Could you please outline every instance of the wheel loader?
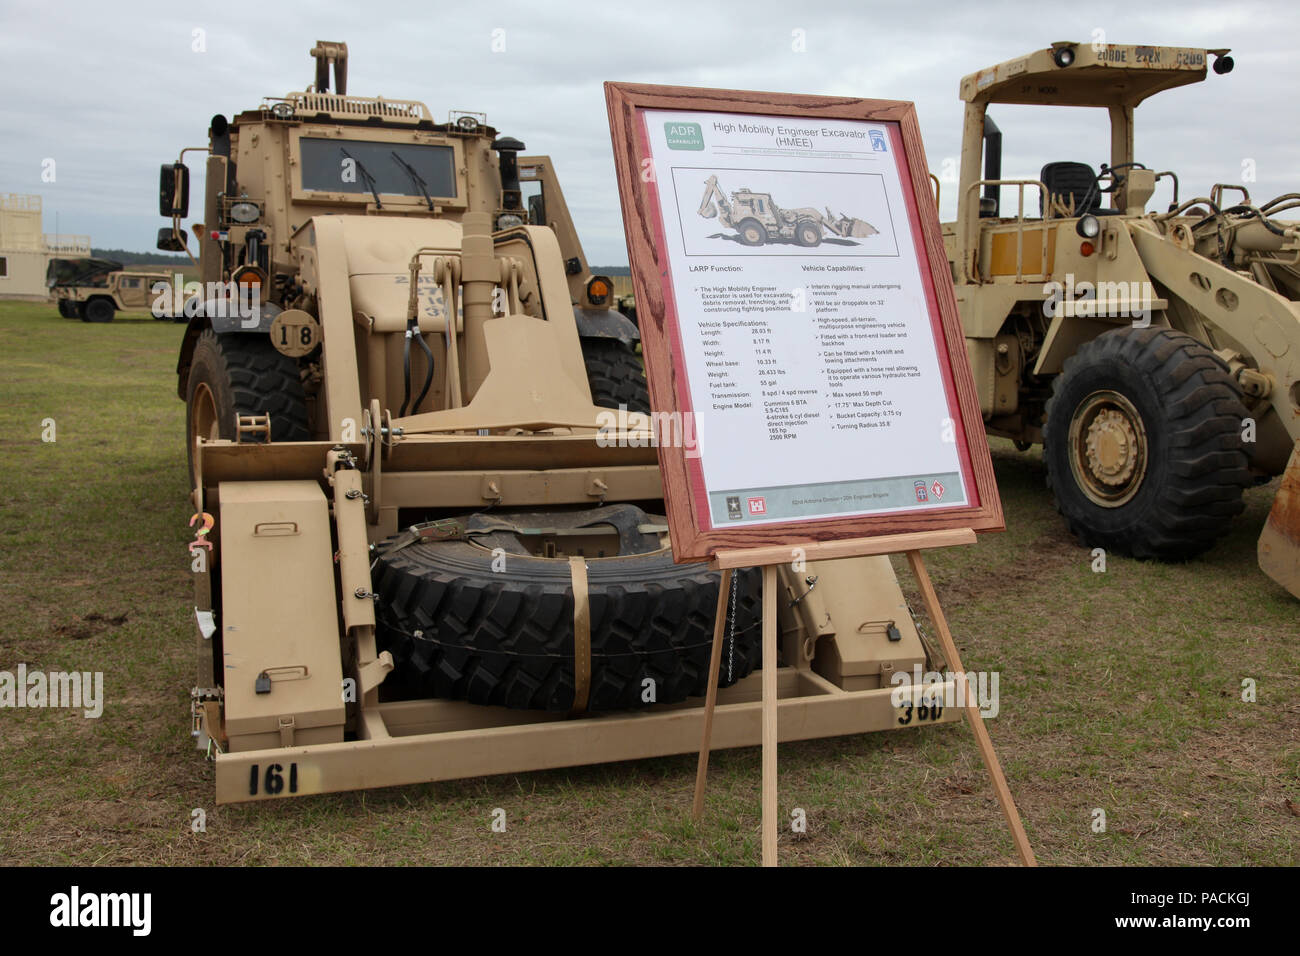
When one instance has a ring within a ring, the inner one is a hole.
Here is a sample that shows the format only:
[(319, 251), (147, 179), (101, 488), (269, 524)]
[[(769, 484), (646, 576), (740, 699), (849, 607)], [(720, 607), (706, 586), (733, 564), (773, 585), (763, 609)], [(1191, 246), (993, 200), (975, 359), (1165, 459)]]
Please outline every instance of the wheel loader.
[[(1234, 67), (1227, 50), (1060, 42), (962, 78), (960, 91), (965, 107), (957, 220), (942, 227), (987, 434), (1011, 438), (1021, 450), (1041, 442), (1049, 486), (1070, 528), (1085, 544), (1143, 558), (1183, 560), (1209, 549), (1243, 509), (1242, 490), (1279, 474), (1284, 476), (1258, 547), (1260, 568), (1294, 595), (1300, 596), (1300, 255), (1300, 222), (1278, 218), (1300, 206), (1297, 192), (1258, 203), (1244, 185), (1220, 183), (1192, 195), (1162, 159), (1134, 154), (1135, 107), (1154, 94), (1207, 79), (1207, 67), (1224, 76)], [(1110, 122), (1109, 159), (1097, 168), (1077, 160), (1097, 147), (1092, 141), (1062, 141), (1061, 155), (1033, 178), (1002, 179), (1002, 134), (989, 109), (1004, 104), (1106, 109)], [(1164, 208), (1148, 208), (1159, 182), (1167, 182), (1172, 198)], [(1001, 208), (1001, 198), (1014, 190), (1016, 211)]]
[(717, 175), (711, 175), (705, 182), (705, 189), (698, 213), (703, 218), (716, 218), (725, 227), (736, 230), (740, 243), (751, 246), (759, 246), (769, 242), (792, 241), (803, 247), (819, 246), (827, 232), (841, 238), (866, 238), (878, 233), (874, 226), (864, 221), (841, 214), (838, 218), (827, 207), (825, 215), (810, 207), (787, 209), (777, 206), (770, 194), (742, 188), (732, 193), (730, 200), (719, 186)]
[[(189, 252), (187, 152), (199, 152), (206, 166), (202, 221), (192, 226), (203, 283), (177, 359), (178, 394), (185, 401), (195, 536), (190, 546), (200, 676), (191, 694), (192, 734), (214, 760), (217, 802), (246, 801), (692, 752), (698, 747), (715, 622), (724, 640), (713, 746), (757, 746), (760, 734), (758, 576), (737, 572), (726, 595), (709, 565), (673, 561), (634, 325), (607, 306), (613, 288), (589, 272), (550, 162), (492, 128), (483, 113), (455, 112), (441, 122), (419, 101), (347, 94), (345, 43), (319, 42), (313, 87), (210, 122), (207, 146), (184, 149), (160, 174), (161, 248)], [(960, 708), (934, 705), (953, 680), (898, 690), (896, 676), (931, 664), (887, 557), (786, 566), (781, 573), (780, 736), (792, 740), (956, 720)], [(543, 185), (543, 202), (521, 202), (520, 169)]]

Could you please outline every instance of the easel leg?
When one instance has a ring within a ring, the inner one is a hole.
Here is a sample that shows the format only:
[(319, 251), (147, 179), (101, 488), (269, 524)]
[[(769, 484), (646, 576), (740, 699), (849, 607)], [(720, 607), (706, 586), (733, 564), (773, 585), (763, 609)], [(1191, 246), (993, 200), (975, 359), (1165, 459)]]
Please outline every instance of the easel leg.
[(777, 628), (777, 571), (775, 565), (765, 565), (763, 569), (762, 662), (762, 866), (767, 867), (777, 866)]
[(720, 663), (733, 569), (723, 569), (721, 576), (712, 645), (704, 714), (703, 735), (698, 760), (692, 815), (692, 819), (697, 822), (701, 819), (704, 807), (704, 797), (710, 751), (713, 720), (716, 705)]
[[(1026, 866), (1036, 866), (1036, 859), (1030, 845), (998, 759), (978, 709), (970, 683), (966, 682), (965, 716), (975, 736), (982, 758), (990, 777), (1022, 863)], [(907, 553), (908, 562), (920, 588), (925, 606), (938, 634), (945, 654), (953, 671), (964, 674), (965, 670), (928, 574), (920, 551), (910, 549)]]

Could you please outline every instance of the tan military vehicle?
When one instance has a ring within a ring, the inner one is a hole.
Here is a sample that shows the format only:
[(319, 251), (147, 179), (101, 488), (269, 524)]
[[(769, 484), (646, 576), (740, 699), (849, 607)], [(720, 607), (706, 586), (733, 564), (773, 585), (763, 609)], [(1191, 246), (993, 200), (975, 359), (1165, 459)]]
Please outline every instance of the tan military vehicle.
[[(957, 220), (943, 229), (987, 433), (1013, 439), (1020, 448), (1043, 442), (1048, 481), (1070, 529), (1085, 543), (1145, 558), (1182, 559), (1208, 549), (1243, 508), (1241, 491), (1252, 483), (1287, 472), (1260, 543), (1260, 564), (1272, 578), (1300, 596), (1300, 464), (1295, 452), (1300, 422), (1300, 225), (1278, 217), (1300, 206), (1295, 192), (1258, 204), (1243, 185), (1215, 184), (1206, 194), (1182, 195), (1167, 143), (1159, 141), (1149, 157), (1134, 154), (1135, 107), (1155, 93), (1205, 80), (1209, 63), (1221, 75), (1233, 69), (1226, 50), (1060, 43), (964, 77), (959, 94), (966, 103)], [(1097, 168), (1078, 160), (1099, 145), (1085, 138), (1061, 141), (1065, 159), (1049, 163), (1034, 178), (1002, 179), (1000, 131), (988, 110), (1003, 103), (1105, 109), (1110, 117), (1109, 158)], [(1165, 209), (1148, 208), (1161, 181), (1173, 187)], [(1018, 198), (1014, 210), (999, 205), (1009, 186)]]
[(740, 242), (746, 245), (757, 246), (772, 242), (794, 242), (801, 246), (812, 247), (820, 245), (826, 233), (842, 238), (866, 238), (878, 233), (877, 229), (865, 221), (842, 214), (835, 216), (828, 207), (824, 215), (813, 207), (783, 208), (775, 203), (770, 193), (752, 191), (747, 188), (738, 189), (728, 197), (719, 186), (717, 175), (711, 175), (705, 182), (705, 188), (698, 215), (707, 219), (717, 218), (720, 224), (736, 231)]
[[(206, 298), (188, 326), (178, 362), (178, 391), (186, 404), (196, 539), (191, 545), (200, 668), (192, 699), (195, 738), (215, 756), (218, 801), (249, 800), (688, 752), (698, 748), (714, 622), (721, 615), (725, 645), (713, 739), (718, 747), (756, 745), (760, 734), (758, 578), (743, 572), (726, 595), (707, 565), (674, 563), (664, 519), (654, 416), (614, 407), (644, 403), (645, 382), (635, 359), (636, 326), (606, 307), (613, 285), (589, 273), (548, 159), (519, 159), (524, 144), (496, 133), (482, 113), (460, 112), (438, 121), (420, 101), (346, 95), (344, 44), (319, 43), (315, 86), (209, 125), (203, 222), (194, 226)], [(887, 557), (783, 568), (780, 733), (789, 740), (960, 719), (958, 709), (920, 695), (951, 692), (952, 680), (896, 694), (893, 677), (929, 662)], [(163, 248), (183, 250), (190, 174), (181, 161), (162, 167)], [(520, 170), (534, 183), (525, 208)]]
[[(66, 318), (80, 318), (85, 322), (100, 323), (111, 322), (118, 311), (151, 311), (156, 298), (154, 290), (159, 285), (170, 287), (173, 281), (171, 274), (163, 272), (124, 269), (122, 264), (111, 260), (91, 258), (53, 258), (47, 268), (47, 286), (60, 314)], [(168, 318), (167, 313), (154, 318)]]

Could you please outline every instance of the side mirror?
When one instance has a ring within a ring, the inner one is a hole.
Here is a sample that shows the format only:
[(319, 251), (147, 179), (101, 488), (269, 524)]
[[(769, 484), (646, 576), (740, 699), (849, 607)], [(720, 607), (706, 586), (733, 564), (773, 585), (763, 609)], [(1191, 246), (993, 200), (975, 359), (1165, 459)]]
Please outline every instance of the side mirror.
[(171, 227), (164, 227), (158, 230), (156, 247), (161, 251), (174, 252), (186, 252), (187, 248), (183, 239), (175, 233)]
[(184, 218), (188, 216), (189, 186), (189, 170), (183, 163), (161, 165), (159, 187), (159, 212), (161, 216)]

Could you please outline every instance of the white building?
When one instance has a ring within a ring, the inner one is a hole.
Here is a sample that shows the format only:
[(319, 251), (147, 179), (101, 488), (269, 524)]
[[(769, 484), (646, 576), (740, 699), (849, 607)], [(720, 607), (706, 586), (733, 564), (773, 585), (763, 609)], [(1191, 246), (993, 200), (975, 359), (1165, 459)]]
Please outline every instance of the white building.
[(41, 197), (37, 195), (0, 194), (0, 299), (24, 298), (44, 299), (47, 294), (45, 274), (50, 257), (90, 256), (90, 236), (43, 234)]

